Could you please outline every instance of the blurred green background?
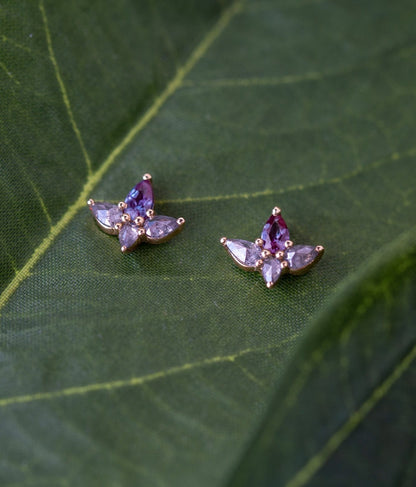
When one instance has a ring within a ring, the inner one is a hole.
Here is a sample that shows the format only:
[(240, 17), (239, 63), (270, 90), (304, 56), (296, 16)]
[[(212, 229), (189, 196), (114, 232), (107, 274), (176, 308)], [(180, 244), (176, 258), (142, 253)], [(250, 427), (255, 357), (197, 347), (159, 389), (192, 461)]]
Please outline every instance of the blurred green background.
[[(410, 486), (415, 484), (415, 345), (416, 61), (416, 2), (377, 0), (146, 0), (41, 2), (5, 0), (0, 8), (0, 486), (167, 486)], [(287, 276), (269, 291), (259, 275), (240, 271), (218, 243), (221, 236), (255, 240), (274, 205), (280, 206), (295, 243), (324, 245), (327, 250), (320, 264), (304, 277)], [(153, 175), (157, 212), (187, 219), (185, 230), (167, 245), (143, 246), (128, 256), (120, 254), (118, 239), (101, 233), (86, 207), (86, 199), (120, 201), (146, 171)]]

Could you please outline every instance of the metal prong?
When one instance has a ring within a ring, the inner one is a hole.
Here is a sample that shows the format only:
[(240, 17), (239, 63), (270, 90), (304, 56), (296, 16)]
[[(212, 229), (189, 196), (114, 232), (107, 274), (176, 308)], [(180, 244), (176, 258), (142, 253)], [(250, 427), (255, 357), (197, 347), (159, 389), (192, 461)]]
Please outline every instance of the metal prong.
[(134, 222), (137, 226), (142, 227), (144, 225), (144, 221), (145, 221), (143, 217), (139, 216), (134, 219)]
[(275, 216), (277, 216), (281, 214), (281, 209), (277, 207), (274, 207), (272, 211), (272, 215)]
[(269, 256), (270, 258), (271, 252), (267, 250), (263, 250), (261, 253), (261, 257), (264, 259), (268, 258)]
[(266, 285), (268, 289), (272, 288), (273, 286), (273, 282), (267, 282)]
[(220, 240), (220, 243), (224, 246), (226, 245), (227, 239), (226, 237), (222, 237)]
[(183, 217), (179, 217), (177, 220), (177, 224), (179, 225), (183, 225), (185, 223), (185, 219)]
[(320, 245), (319, 245), (315, 247), (315, 250), (320, 253), (324, 251), (324, 247)]
[(143, 180), (152, 180), (152, 178), (151, 174), (147, 173), (146, 172), (143, 176)]
[(283, 251), (279, 251), (276, 253), (276, 257), (277, 259), (282, 261), (284, 259), (284, 255), (285, 255)]
[(127, 204), (124, 202), (119, 202), (118, 204), (118, 208), (121, 210), (123, 210), (127, 208)]
[(265, 243), (263, 239), (259, 238), (255, 240), (255, 245), (261, 248), (265, 247), (264, 246), (264, 242)]
[(282, 261), (280, 265), (281, 267), (281, 269), (286, 269), (288, 266), (288, 262), (286, 261)]
[(293, 247), (293, 242), (291, 240), (287, 240), (285, 243), (285, 246), (287, 249)]
[(263, 265), (264, 261), (263, 263), (263, 260), (260, 259), (256, 261), (255, 264), (256, 269), (260, 269)]
[(129, 214), (126, 213), (122, 215), (121, 218), (124, 223), (130, 222), (131, 220), (131, 218)]
[(146, 212), (147, 217), (151, 220), (154, 215), (154, 210), (152, 209), (148, 209)]
[(144, 228), (140, 228), (138, 232), (138, 234), (140, 237), (144, 236), (146, 232)]
[(95, 205), (95, 201), (91, 198), (87, 201), (88, 206), (93, 206)]
[(122, 246), (121, 249), (121, 250), (124, 254), (127, 250), (127, 247), (126, 246)]
[(115, 224), (114, 227), (116, 230), (120, 231), (123, 225), (121, 225), (123, 224), (119, 222)]

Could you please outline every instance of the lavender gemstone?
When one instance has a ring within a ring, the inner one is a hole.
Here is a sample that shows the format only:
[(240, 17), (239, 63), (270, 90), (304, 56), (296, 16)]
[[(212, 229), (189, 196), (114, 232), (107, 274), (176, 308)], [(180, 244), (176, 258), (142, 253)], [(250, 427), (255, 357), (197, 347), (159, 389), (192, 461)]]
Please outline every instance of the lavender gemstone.
[(139, 234), (140, 228), (137, 226), (130, 223), (126, 223), (121, 227), (119, 234), (119, 240), (121, 247), (126, 247), (127, 250), (131, 250), (140, 243), (140, 238)]
[(285, 242), (290, 238), (288, 229), (286, 224), (284, 220), (281, 215), (274, 216), (272, 215), (267, 221), (264, 226), (261, 236), (265, 243), (264, 245), (264, 249), (269, 250), (273, 254), (280, 250), (285, 250)]
[(102, 230), (108, 233), (112, 234), (116, 234), (119, 232), (115, 228), (115, 224), (121, 221), (122, 211), (118, 207), (118, 206), (111, 203), (103, 202), (95, 202), (95, 204), (90, 207), (94, 217)]
[(307, 267), (313, 263), (318, 255), (319, 254), (314, 246), (302, 245), (296, 245), (286, 250), (285, 258), (288, 262), (291, 270), (297, 271)]
[(146, 217), (146, 210), (153, 209), (154, 203), (154, 198), (153, 193), (152, 184), (150, 180), (144, 180), (140, 182), (130, 191), (125, 200), (127, 207), (124, 211), (130, 215), (133, 220), (139, 216)]
[(175, 218), (167, 216), (158, 215), (146, 220), (144, 226), (147, 238), (154, 243), (165, 240), (169, 237), (174, 235), (179, 228), (179, 226)]
[(276, 258), (272, 257), (265, 260), (263, 264), (262, 270), (262, 274), (266, 284), (270, 282), (273, 286), (277, 282), (280, 277), (281, 273), (281, 261)]
[(235, 261), (242, 266), (247, 267), (255, 268), (256, 261), (261, 259), (261, 250), (258, 246), (251, 242), (243, 240), (235, 239), (231, 239), (226, 241), (226, 246), (229, 252)]

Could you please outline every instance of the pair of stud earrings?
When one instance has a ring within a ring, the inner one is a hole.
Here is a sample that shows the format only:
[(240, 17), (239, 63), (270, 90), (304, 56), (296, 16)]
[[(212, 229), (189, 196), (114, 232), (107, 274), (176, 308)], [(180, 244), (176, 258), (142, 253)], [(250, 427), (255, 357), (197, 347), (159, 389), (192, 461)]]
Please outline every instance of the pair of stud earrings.
[[(177, 218), (161, 215), (156, 215), (154, 211), (154, 198), (151, 174), (145, 174), (142, 179), (128, 194), (124, 201), (117, 204), (105, 202), (96, 202), (92, 199), (88, 200), (88, 205), (99, 227), (106, 233), (118, 236), (123, 254), (130, 252), (143, 242), (158, 244), (168, 241), (182, 230), (185, 223), (184, 217)], [(273, 287), (283, 274), (302, 275), (319, 261), (324, 252), (323, 246), (295, 245), (289, 238), (289, 231), (279, 208), (275, 207), (270, 217), (265, 224), (260, 237), (254, 242), (244, 240), (221, 238), (221, 243), (238, 266), (244, 270), (261, 272), (268, 288)]]

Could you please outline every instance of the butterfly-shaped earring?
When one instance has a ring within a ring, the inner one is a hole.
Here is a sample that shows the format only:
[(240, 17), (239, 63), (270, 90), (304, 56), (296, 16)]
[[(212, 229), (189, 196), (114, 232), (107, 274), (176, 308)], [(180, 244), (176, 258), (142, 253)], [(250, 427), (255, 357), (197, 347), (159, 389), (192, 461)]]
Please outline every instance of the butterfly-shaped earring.
[(225, 248), (239, 267), (245, 270), (261, 272), (268, 288), (272, 288), (283, 274), (288, 273), (295, 275), (300, 275), (306, 272), (321, 259), (324, 252), (324, 246), (294, 245), (289, 238), (289, 231), (279, 208), (275, 206), (270, 217), (265, 224), (260, 238), (253, 243), (245, 240), (221, 238), (220, 242)]
[(176, 219), (172, 217), (154, 214), (154, 199), (151, 174), (145, 174), (142, 179), (128, 194), (124, 202), (116, 204), (105, 202), (96, 202), (92, 199), (88, 199), (88, 205), (99, 227), (107, 234), (118, 235), (122, 252), (127, 253), (135, 249), (140, 243), (144, 242), (155, 244), (166, 242), (182, 230), (185, 222), (184, 218)]

